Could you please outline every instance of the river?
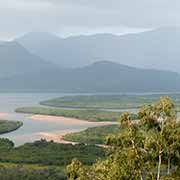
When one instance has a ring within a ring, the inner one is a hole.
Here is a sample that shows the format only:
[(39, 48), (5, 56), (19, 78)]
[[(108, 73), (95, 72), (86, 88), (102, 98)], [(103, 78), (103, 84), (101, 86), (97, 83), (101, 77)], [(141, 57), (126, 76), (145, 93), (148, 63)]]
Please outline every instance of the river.
[[(29, 117), (33, 116), (28, 114), (23, 114), (14, 112), (15, 109), (19, 107), (37, 106), (37, 107), (42, 105), (39, 105), (40, 100), (41, 101), (53, 98), (65, 96), (80, 95), (78, 94), (72, 94), (52, 93), (0, 93), (0, 112), (3, 113), (8, 113), (8, 116), (5, 118), (9, 120), (21, 121), (23, 122), (23, 126), (19, 129), (10, 133), (0, 135), (0, 137), (7, 138), (8, 138), (14, 142), (17, 146), (23, 144), (27, 142), (32, 142), (41, 138), (38, 134), (41, 132), (45, 132), (49, 133), (57, 131), (72, 130), (81, 130), (90, 127), (95, 126), (93, 125), (84, 125), (72, 124), (74, 125), (68, 124), (58, 123), (43, 121), (37, 121), (33, 120)], [(134, 112), (137, 110), (133, 109), (122, 110), (124, 111), (129, 111)]]
[(52, 123), (44, 121), (35, 121), (31, 119), (31, 115), (18, 113), (14, 112), (15, 109), (19, 107), (37, 106), (38, 108), (40, 101), (50, 99), (48, 98), (62, 97), (60, 96), (74, 95), (72, 94), (68, 94), (48, 93), (0, 93), (0, 112), (3, 113), (8, 113), (8, 116), (5, 118), (9, 120), (21, 121), (23, 122), (23, 126), (19, 129), (10, 133), (0, 135), (0, 137), (7, 138), (8, 138), (13, 141), (16, 145), (21, 145), (27, 142), (31, 142), (40, 139), (40, 138), (37, 134), (41, 132), (50, 132), (68, 130), (78, 130), (87, 128), (90, 126), (84, 125), (73, 125), (58, 123)]

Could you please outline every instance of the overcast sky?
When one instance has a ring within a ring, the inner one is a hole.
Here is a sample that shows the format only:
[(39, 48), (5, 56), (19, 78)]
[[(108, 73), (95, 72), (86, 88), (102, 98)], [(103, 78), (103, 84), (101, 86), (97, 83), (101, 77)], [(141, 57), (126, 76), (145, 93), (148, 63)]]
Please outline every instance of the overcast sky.
[(78, 34), (106, 32), (120, 34), (126, 32), (137, 32), (145, 29), (163, 26), (180, 26), (180, 0), (0, 0), (0, 39), (9, 39), (23, 34), (27, 32), (36, 31), (46, 31), (55, 33), (61, 36), (65, 36), (69, 35)]

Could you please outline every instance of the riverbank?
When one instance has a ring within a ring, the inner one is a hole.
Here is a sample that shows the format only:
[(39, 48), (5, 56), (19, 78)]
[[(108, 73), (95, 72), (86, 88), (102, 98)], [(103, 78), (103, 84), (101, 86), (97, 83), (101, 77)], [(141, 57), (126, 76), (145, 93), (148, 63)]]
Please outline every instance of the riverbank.
[(61, 116), (57, 116), (43, 115), (34, 115), (29, 118), (36, 121), (44, 121), (52, 123), (52, 122), (55, 123), (59, 123), (67, 125), (88, 125), (101, 126), (105, 125), (116, 124), (116, 122), (107, 121), (93, 122), (85, 120), (81, 120), (77, 118), (73, 118)]
[(48, 141), (53, 141), (57, 143), (64, 144), (70, 144), (75, 145), (80, 143), (78, 142), (68, 141), (64, 139), (65, 136), (71, 134), (81, 132), (81, 130), (63, 130), (65, 131), (54, 132), (50, 133), (44, 132), (37, 133), (38, 136), (42, 139), (46, 139)]
[[(74, 118), (69, 118), (60, 116), (56, 116), (38, 115), (34, 115), (30, 117), (30, 118), (35, 121), (46, 121), (52, 123), (57, 123), (68, 125), (77, 125), (81, 126), (86, 125), (93, 127), (107, 126), (109, 125), (116, 124), (116, 122), (92, 122), (81, 120)], [(69, 129), (60, 131), (48, 132), (40, 132), (36, 134), (40, 139), (45, 139), (48, 141), (53, 141), (58, 143), (67, 144), (78, 144), (79, 142), (72, 141), (68, 141), (64, 139), (65, 136), (71, 134), (80, 132), (86, 130), (86, 128), (84, 128), (82, 129), (77, 130)]]

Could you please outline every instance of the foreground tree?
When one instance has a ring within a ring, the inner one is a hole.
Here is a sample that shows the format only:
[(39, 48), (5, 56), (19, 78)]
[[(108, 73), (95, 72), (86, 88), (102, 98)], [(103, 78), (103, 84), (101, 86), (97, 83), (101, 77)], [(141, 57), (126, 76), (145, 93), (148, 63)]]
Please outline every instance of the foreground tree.
[[(151, 163), (155, 163), (155, 167), (153, 167), (152, 172), (157, 166), (157, 173), (156, 171), (157, 178), (155, 179), (160, 180), (162, 165), (162, 164), (166, 166), (167, 168), (166, 174), (169, 176), (170, 174), (170, 170), (177, 171), (175, 168), (179, 160), (179, 152), (180, 146), (179, 142), (180, 136), (180, 132), (178, 129), (179, 124), (175, 121), (177, 121), (176, 111), (174, 105), (168, 97), (162, 97), (159, 102), (153, 104), (145, 107), (142, 107), (139, 111), (138, 115), (141, 120), (141, 125), (146, 128), (145, 129), (147, 135), (146, 138), (146, 148), (149, 154), (149, 156), (153, 157)], [(175, 161), (172, 165), (172, 157)]]
[(70, 180), (89, 180), (93, 178), (95, 180), (155, 180), (165, 179), (169, 180), (176, 179), (180, 178), (178, 174), (178, 170), (180, 158), (180, 132), (178, 123), (175, 121), (177, 120), (175, 108), (171, 100), (167, 97), (162, 97), (158, 102), (151, 105), (142, 107), (138, 112), (139, 122), (133, 123), (129, 113), (125, 113), (120, 117), (119, 124), (119, 130), (116, 134), (107, 136), (106, 143), (109, 147), (109, 154), (105, 160), (98, 160), (93, 166), (88, 168), (83, 166), (79, 161), (75, 160), (67, 168), (67, 173)]

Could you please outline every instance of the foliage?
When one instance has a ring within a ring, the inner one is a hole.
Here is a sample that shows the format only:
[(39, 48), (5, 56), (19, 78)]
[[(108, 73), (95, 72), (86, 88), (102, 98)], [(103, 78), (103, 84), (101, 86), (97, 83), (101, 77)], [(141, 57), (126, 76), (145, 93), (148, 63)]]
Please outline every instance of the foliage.
[(24, 168), (23, 166), (19, 165), (18, 166), (12, 167), (0, 166), (0, 179), (3, 180), (46, 180), (44, 179), (51, 180), (66, 180), (66, 177), (64, 176), (64, 172), (56, 168), (44, 168), (38, 169), (34, 168), (28, 169), (30, 168)]
[(1, 141), (0, 139), (0, 162), (23, 163), (35, 164), (52, 165), (66, 165), (71, 162), (72, 158), (77, 158), (81, 160), (84, 164), (89, 165), (93, 163), (96, 159), (100, 157), (104, 157), (105, 153), (105, 152), (102, 148), (91, 145), (92, 146), (88, 146), (81, 144), (77, 145), (65, 144), (60, 144), (52, 142), (48, 142), (44, 140), (33, 142), (35, 143), (26, 143), (26, 144), (19, 147), (13, 147), (11, 141), (6, 140), (2, 139)]
[(82, 143), (91, 144), (103, 144), (104, 142), (105, 137), (109, 134), (115, 133), (118, 129), (117, 125), (105, 125), (107, 126), (96, 127), (92, 127), (80, 132), (68, 134), (64, 136), (64, 139), (68, 141), (78, 142)]
[(6, 151), (12, 149), (14, 147), (14, 143), (8, 139), (2, 138), (0, 140), (0, 151)]
[(80, 176), (81, 172), (78, 171), (82, 168), (82, 163), (78, 160), (77, 159), (73, 159), (71, 164), (67, 166), (66, 170), (66, 174), (69, 180), (73, 180), (78, 178)]
[(176, 113), (174, 105), (168, 97), (162, 97), (159, 101), (151, 105), (140, 108), (139, 115), (140, 121), (138, 124), (132, 123), (131, 117), (129, 113), (124, 113), (121, 117), (119, 121), (119, 126), (121, 131), (106, 137), (106, 142), (110, 149), (110, 153), (105, 160), (99, 160), (94, 164), (90, 167), (85, 167), (77, 160), (72, 162), (67, 168), (67, 175), (70, 180), (89, 180), (93, 178), (95, 180), (130, 180), (147, 180), (180, 179), (179, 173), (178, 169), (180, 160), (180, 133), (179, 124), (176, 123)]
[[(116, 121), (122, 113), (123, 112), (111, 112), (107, 111), (89, 110), (77, 110), (67, 109), (51, 108), (47, 108), (29, 107), (23, 107), (25, 108), (20, 108), (16, 109), (16, 112), (25, 113), (38, 114), (55, 116), (59, 116), (70, 117), (84, 120), (93, 121)], [(137, 116), (134, 114), (131, 115), (133, 119), (137, 119)]]

